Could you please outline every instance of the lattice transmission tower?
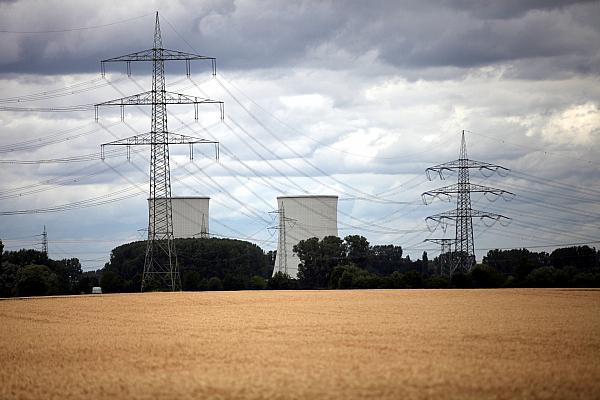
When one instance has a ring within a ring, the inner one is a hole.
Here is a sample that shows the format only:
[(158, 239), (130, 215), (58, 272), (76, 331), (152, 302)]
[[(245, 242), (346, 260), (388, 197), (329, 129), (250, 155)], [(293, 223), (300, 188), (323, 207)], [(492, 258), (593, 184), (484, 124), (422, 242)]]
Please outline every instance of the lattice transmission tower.
[(41, 235), (42, 237), (42, 251), (47, 257), (48, 255), (48, 238), (45, 224)]
[(440, 254), (438, 258), (440, 267), (439, 274), (442, 275), (447, 276), (451, 275), (452, 257), (452, 246), (456, 239), (446, 238), (429, 238), (424, 241), (429, 242), (435, 243), (441, 245)]
[(205, 103), (219, 104), (222, 120), (224, 116), (224, 102), (166, 91), (165, 76), (165, 61), (186, 61), (186, 74), (190, 76), (190, 60), (206, 60), (211, 62), (213, 76), (216, 75), (216, 58), (208, 57), (163, 48), (158, 12), (156, 12), (153, 48), (101, 61), (102, 76), (105, 77), (105, 63), (114, 62), (125, 62), (127, 66), (127, 74), (131, 75), (131, 62), (152, 62), (153, 67), (152, 78), (152, 90), (142, 93), (101, 103), (95, 105), (95, 116), (97, 121), (99, 106), (121, 106), (121, 118), (124, 119), (124, 107), (134, 105), (151, 105), (151, 127), (150, 132), (107, 143), (101, 145), (101, 153), (103, 157), (105, 146), (126, 146), (128, 157), (130, 147), (137, 145), (149, 145), (151, 153), (150, 168), (149, 198), (152, 204), (149, 209), (147, 245), (141, 286), (141, 290), (150, 289), (167, 289), (172, 291), (181, 290), (181, 281), (174, 244), (169, 155), (169, 144), (187, 144), (190, 148), (190, 158), (193, 158), (193, 144), (215, 144), (216, 155), (218, 159), (218, 142), (205, 139), (167, 132), (167, 104), (194, 104), (195, 118), (198, 119), (198, 105)]
[(282, 204), (279, 209), (269, 212), (272, 214), (276, 214), (278, 217), (278, 224), (267, 229), (274, 229), (279, 231), (278, 238), (278, 251), (282, 251), (283, 254), (277, 254), (278, 265), (275, 266), (277, 272), (281, 272), (288, 276), (287, 253), (287, 226), (293, 227), (296, 224), (297, 220), (292, 218), (286, 217), (285, 213), (285, 209)]
[(471, 193), (481, 193), (485, 196), (494, 198), (501, 197), (506, 200), (512, 199), (515, 195), (508, 191), (470, 183), (469, 171), (475, 169), (505, 176), (510, 170), (499, 165), (468, 159), (465, 137), (465, 133), (463, 129), (459, 159), (434, 166), (426, 169), (426, 176), (432, 181), (431, 172), (435, 172), (440, 178), (444, 179), (443, 171), (458, 172), (458, 183), (422, 193), (423, 202), (426, 204), (435, 198), (444, 198), (451, 202), (452, 196), (456, 195), (456, 209), (426, 217), (429, 228), (432, 221), (435, 225), (433, 230), (441, 225), (445, 231), (449, 221), (454, 221), (456, 229), (454, 243), (455, 248), (450, 265), (449, 275), (458, 272), (469, 272), (475, 262), (473, 227), (473, 218), (479, 218), (483, 220), (491, 220), (493, 225), (497, 220), (501, 223), (511, 221), (508, 217), (498, 214), (472, 209), (471, 204)]

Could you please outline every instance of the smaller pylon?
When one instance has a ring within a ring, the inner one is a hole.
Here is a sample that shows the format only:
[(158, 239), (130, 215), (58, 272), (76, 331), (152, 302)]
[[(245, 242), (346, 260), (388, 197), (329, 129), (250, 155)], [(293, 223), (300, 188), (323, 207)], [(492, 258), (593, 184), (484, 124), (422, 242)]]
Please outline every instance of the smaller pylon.
[(470, 183), (469, 170), (474, 169), (502, 175), (510, 170), (502, 166), (474, 160), (468, 158), (464, 129), (461, 136), (461, 145), (458, 159), (431, 167), (426, 169), (426, 175), (430, 181), (432, 172), (439, 175), (440, 179), (444, 179), (443, 172), (454, 171), (458, 174), (458, 183), (422, 193), (423, 203), (428, 204), (428, 200), (439, 198), (450, 200), (456, 195), (456, 205), (455, 209), (427, 217), (428, 228), (432, 231), (441, 225), (442, 229), (445, 230), (449, 221), (454, 222), (456, 229), (454, 243), (455, 249), (452, 256), (452, 262), (449, 275), (459, 272), (465, 273), (469, 272), (475, 263), (473, 224), (473, 218), (485, 219), (494, 222), (509, 222), (510, 218), (499, 214), (472, 209), (471, 204), (471, 193), (481, 193), (489, 198), (501, 197), (505, 200), (510, 200), (516, 195), (507, 191)]
[(451, 276), (451, 268), (453, 261), (452, 245), (453, 245), (456, 239), (446, 238), (429, 238), (424, 241), (429, 242), (440, 244), (441, 248), (439, 258), (440, 265), (439, 274), (443, 276)]
[(269, 213), (278, 215), (278, 225), (267, 228), (270, 229), (275, 229), (279, 231), (278, 240), (279, 241), (278, 246), (279, 249), (283, 249), (284, 254), (278, 256), (278, 265), (275, 266), (277, 272), (281, 272), (288, 276), (287, 253), (287, 240), (286, 227), (289, 223), (290, 227), (292, 227), (296, 224), (297, 220), (285, 216), (285, 209), (282, 204), (281, 207), (277, 210), (272, 211)]
[(42, 251), (47, 257), (48, 255), (48, 240), (47, 235), (46, 226), (44, 225), (42, 236)]
[(201, 228), (200, 237), (204, 239), (205, 238), (209, 238), (209, 235), (206, 222), (206, 214), (203, 213), (202, 216)]

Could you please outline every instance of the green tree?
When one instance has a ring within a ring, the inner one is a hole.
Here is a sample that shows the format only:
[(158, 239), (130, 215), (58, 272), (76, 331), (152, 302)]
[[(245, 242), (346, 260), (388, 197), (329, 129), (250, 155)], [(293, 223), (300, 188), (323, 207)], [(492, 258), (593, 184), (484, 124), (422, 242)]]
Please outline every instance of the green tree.
[(478, 288), (496, 288), (504, 286), (506, 281), (506, 277), (498, 272), (493, 268), (487, 265), (478, 264), (471, 270), (470, 274), (473, 287)]
[(349, 289), (353, 287), (354, 280), (354, 276), (351, 271), (345, 270), (344, 270), (340, 278), (339, 277), (337, 288), (342, 289)]
[(183, 291), (197, 291), (201, 290), (202, 282), (202, 277), (199, 272), (195, 271), (183, 271), (182, 287)]
[(393, 271), (390, 275), (386, 277), (386, 282), (385, 286), (388, 288), (397, 289), (406, 287), (404, 279), (403, 274), (398, 271)]
[(473, 284), (472, 285), (471, 275), (460, 272), (458, 273), (454, 273), (451, 278), (451, 286), (455, 288), (472, 288)]
[(559, 269), (549, 266), (551, 267), (543, 267), (535, 269), (527, 276), (525, 282), (527, 286), (534, 287), (564, 287), (568, 286), (572, 276), (576, 274), (576, 269), (572, 267)]
[(422, 288), (424, 287), (423, 276), (422, 274), (416, 271), (407, 271), (403, 276), (403, 281), (406, 288)]
[(395, 271), (400, 271), (404, 263), (403, 254), (403, 250), (401, 246), (389, 245), (377, 245), (370, 247), (369, 264), (369, 270), (379, 275), (387, 276), (391, 274)]
[(47, 254), (43, 252), (37, 250), (31, 249), (22, 249), (15, 251), (8, 251), (4, 253), (3, 259), (11, 263), (15, 264), (19, 266), (33, 265), (48, 265), (49, 260)]
[(369, 243), (365, 237), (358, 235), (349, 235), (344, 238), (346, 249), (346, 257), (348, 261), (354, 264), (358, 267), (363, 269), (367, 268), (369, 258), (369, 254), (370, 248)]
[(294, 252), (297, 254), (301, 262), (298, 268), (298, 277), (303, 287), (310, 288), (322, 288), (326, 287), (329, 281), (330, 274), (334, 266), (344, 262), (345, 261), (346, 247), (344, 243), (339, 237), (333, 236), (328, 236), (320, 240), (316, 237), (301, 241), (293, 247)]
[(0, 297), (10, 297), (15, 295), (15, 285), (17, 276), (17, 272), (20, 266), (7, 262), (2, 263), (0, 266)]
[(263, 277), (256, 275), (250, 279), (249, 284), (249, 288), (253, 290), (261, 290), (266, 289), (267, 285), (267, 282)]
[[(185, 274), (189, 271), (195, 271), (200, 274), (201, 282), (213, 277), (218, 277), (226, 288), (231, 290), (244, 289), (252, 276), (257, 275), (266, 278), (271, 275), (273, 267), (270, 256), (266, 255), (260, 248), (254, 244), (239, 240), (211, 238), (195, 238), (191, 239), (175, 239), (175, 246), (177, 250), (178, 263), (182, 272), (182, 286), (185, 286)], [(134, 277), (143, 272), (146, 242), (134, 242), (114, 248), (112, 252), (110, 261), (104, 270), (111, 270), (115, 272), (126, 282), (135, 282)], [(161, 290), (161, 286), (157, 284), (155, 290)], [(202, 288), (207, 288), (204, 284)]]
[(39, 265), (31, 264), (20, 268), (17, 272), (15, 286), (17, 296), (41, 296), (58, 294), (59, 281), (57, 275), (50, 270), (50, 268), (44, 265)]
[(100, 280), (100, 284), (103, 293), (115, 293), (123, 291), (123, 281), (121, 277), (115, 272), (111, 270), (106, 270), (108, 271), (104, 271)]
[(425, 279), (424, 284), (426, 288), (434, 289), (439, 288), (449, 288), (450, 286), (450, 281), (447, 276), (436, 275), (432, 275)]
[(427, 274), (429, 274), (429, 264), (428, 255), (426, 251), (424, 251), (422, 255), (422, 273)]
[(93, 275), (89, 274), (84, 274), (78, 282), (77, 291), (78, 293), (89, 294), (92, 292), (92, 288), (96, 286), (99, 286), (99, 281), (97, 277)]
[(223, 290), (223, 285), (221, 279), (215, 276), (213, 276), (208, 280), (207, 289), (210, 291), (218, 291)]
[(48, 260), (48, 265), (53, 272), (57, 275), (59, 282), (59, 289), (61, 293), (70, 294), (74, 294), (78, 293), (78, 284), (83, 272), (79, 260), (75, 257), (70, 259), (63, 259), (58, 261), (52, 260)]
[(336, 266), (331, 273), (330, 282), (330, 287), (333, 288), (346, 289), (357, 288), (361, 289), (372, 288), (385, 287), (383, 279), (375, 275), (364, 269), (360, 268), (353, 264), (346, 265)]
[(577, 246), (575, 247), (559, 248), (553, 251), (550, 256), (551, 265), (557, 268), (562, 268), (568, 266), (573, 266), (580, 271), (589, 271), (597, 267), (597, 257), (595, 249), (591, 248), (588, 246)]
[(297, 281), (291, 278), (288, 274), (278, 271), (267, 281), (267, 288), (273, 290), (288, 290), (297, 288)]
[(596, 288), (600, 287), (600, 272), (593, 273), (587, 272), (581, 272), (574, 275), (571, 280), (570, 285), (571, 287), (590, 288)]

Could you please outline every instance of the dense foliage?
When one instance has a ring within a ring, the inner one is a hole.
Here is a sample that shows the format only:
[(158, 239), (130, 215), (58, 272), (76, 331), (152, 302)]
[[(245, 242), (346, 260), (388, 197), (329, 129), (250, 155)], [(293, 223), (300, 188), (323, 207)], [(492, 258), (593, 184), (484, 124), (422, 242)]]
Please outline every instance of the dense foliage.
[[(402, 247), (393, 245), (370, 245), (366, 238), (355, 234), (342, 239), (338, 237), (312, 238), (300, 242), (293, 248), (301, 260), (297, 280), (279, 272), (271, 277), (276, 252), (265, 253), (257, 246), (249, 242), (227, 239), (176, 239), (176, 246), (182, 281), (183, 290), (194, 291), (204, 290), (321, 289), (412, 288), (488, 288), (511, 287), (600, 287), (600, 252), (587, 246), (560, 248), (551, 253), (530, 251), (526, 249), (492, 250), (468, 274), (458, 273), (450, 277), (439, 275), (443, 255), (430, 260), (425, 251), (420, 259), (413, 261), (407, 256), (403, 257)], [(92, 287), (100, 285), (104, 292), (136, 292), (140, 290), (146, 245), (143, 241), (126, 244), (113, 249), (110, 260), (102, 270), (83, 273), (78, 259), (51, 260), (44, 252), (28, 249), (4, 251), (0, 240), (0, 297), (91, 293)]]
[[(98, 281), (94, 273), (83, 273), (78, 259), (74, 258), (70, 259), (55, 260), (49, 259), (45, 253), (30, 249), (22, 249), (17, 251), (0, 251), (0, 297), (23, 296), (39, 296), (63, 294), (91, 293), (92, 287), (98, 285)], [(4, 249), (0, 241), (0, 250)]]
[[(266, 286), (266, 279), (272, 275), (271, 253), (265, 254), (261, 248), (254, 244), (239, 240), (211, 238), (200, 238), (196, 239), (175, 239), (178, 264), (180, 268), (183, 290), (222, 290), (259, 289)], [(145, 255), (146, 241), (125, 244), (112, 250), (110, 261), (102, 271), (102, 278), (101, 285), (104, 292), (127, 291), (140, 291)]]
[(516, 250), (491, 250), (483, 260), (483, 264), (478, 264), (468, 273), (455, 273), (451, 278), (439, 275), (441, 258), (437, 257), (430, 262), (425, 251), (420, 260), (411, 261), (409, 257), (402, 258), (402, 248), (398, 246), (371, 246), (363, 236), (347, 236), (343, 241), (336, 237), (327, 237), (322, 240), (313, 238), (299, 242), (294, 249), (300, 260), (297, 286), (301, 288), (450, 288), (549, 287), (600, 287), (599, 252), (587, 246), (560, 248), (550, 253), (532, 253), (526, 249)]

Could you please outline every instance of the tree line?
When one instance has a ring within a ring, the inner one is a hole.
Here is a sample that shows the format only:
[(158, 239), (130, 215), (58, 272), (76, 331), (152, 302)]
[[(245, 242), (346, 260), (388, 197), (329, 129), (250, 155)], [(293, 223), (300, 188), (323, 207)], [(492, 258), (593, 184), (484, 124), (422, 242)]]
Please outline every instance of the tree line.
[[(492, 250), (468, 273), (455, 273), (450, 277), (441, 275), (442, 265), (448, 258), (446, 254), (430, 259), (425, 251), (419, 259), (412, 261), (408, 255), (404, 256), (402, 247), (394, 245), (371, 245), (364, 236), (350, 235), (343, 238), (329, 236), (322, 239), (312, 238), (300, 241), (293, 249), (300, 259), (297, 277), (293, 278), (280, 272), (273, 275), (276, 251), (265, 252), (257, 245), (240, 240), (209, 238), (175, 239), (183, 291), (219, 290), (302, 289), (433, 288), (567, 287), (600, 287), (600, 252), (588, 246), (559, 248), (550, 253), (530, 251), (526, 249)], [(31, 249), (4, 251), (0, 240), (0, 297), (91, 293), (93, 286), (101, 286), (104, 292), (139, 292), (144, 263), (146, 243), (142, 241), (121, 245), (112, 250), (109, 262), (101, 270), (83, 272), (78, 258), (51, 260), (45, 253)]]
[(588, 246), (579, 246), (556, 249), (550, 254), (544, 252), (536, 253), (526, 249), (489, 251), (480, 264), (476, 264), (469, 273), (455, 273), (451, 277), (441, 275), (442, 264), (450, 259), (452, 255), (444, 254), (429, 260), (426, 251), (417, 261), (411, 261), (409, 256), (402, 258), (402, 248), (398, 246), (371, 246), (365, 237), (353, 235), (343, 238), (332, 236), (321, 239), (313, 238), (301, 241), (293, 249), (301, 261), (298, 272), (298, 279), (284, 285), (310, 289), (329, 288), (478, 288), (526, 287), (600, 287), (600, 252)]
[(70, 294), (91, 293), (92, 287), (100, 284), (94, 272), (83, 273), (79, 260), (75, 258), (57, 260), (49, 259), (46, 253), (31, 249), (23, 249), (16, 251), (3, 251), (3, 245), (0, 240), (0, 297), (27, 296), (40, 296)]

